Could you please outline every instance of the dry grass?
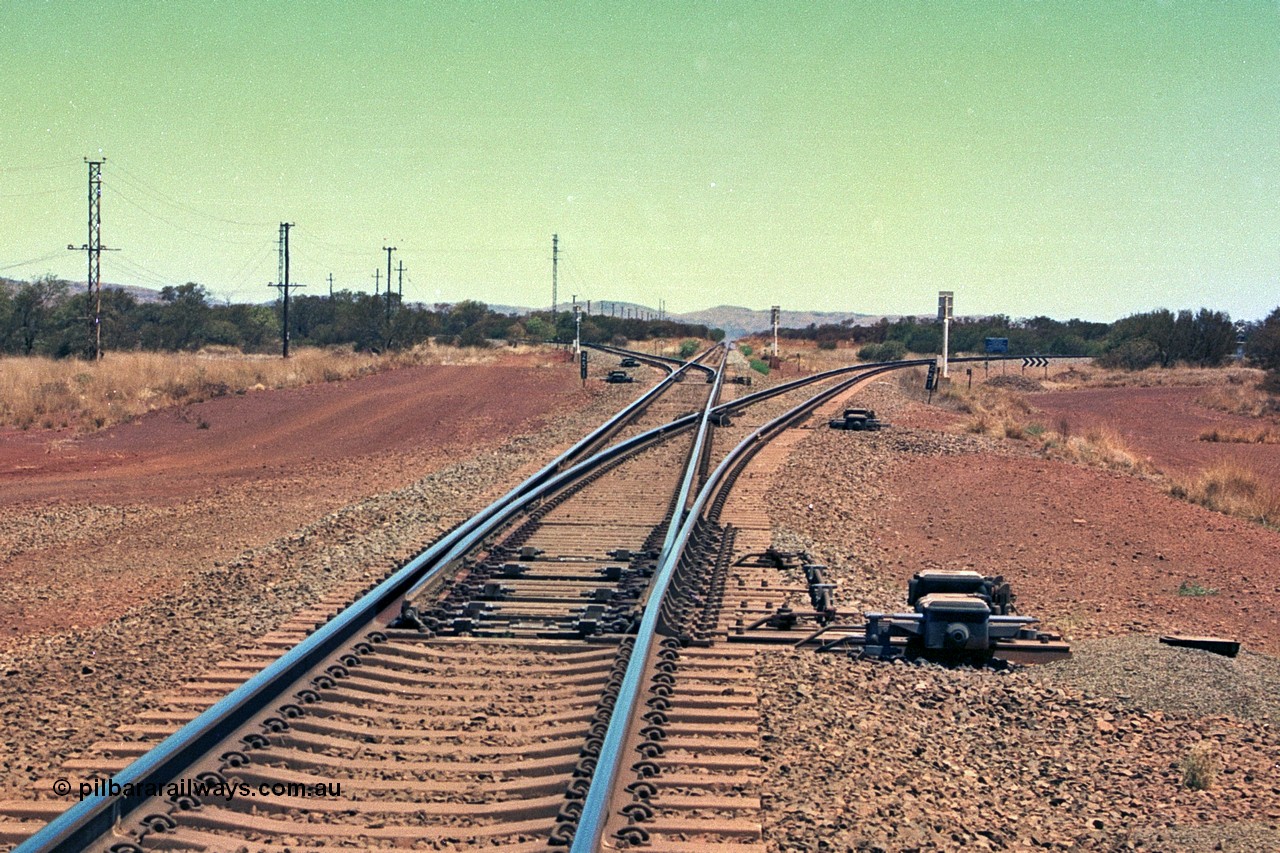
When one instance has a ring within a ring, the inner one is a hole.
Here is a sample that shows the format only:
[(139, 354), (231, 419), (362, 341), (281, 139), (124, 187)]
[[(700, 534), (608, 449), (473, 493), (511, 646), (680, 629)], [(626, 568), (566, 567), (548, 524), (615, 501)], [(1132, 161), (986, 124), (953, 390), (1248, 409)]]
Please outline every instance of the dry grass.
[(1174, 496), (1201, 505), (1209, 509), (1275, 527), (1280, 527), (1280, 486), (1247, 466), (1235, 461), (1223, 461), (1192, 475), (1176, 476), (1170, 481), (1169, 492)]
[(1280, 399), (1264, 390), (1258, 382), (1234, 382), (1207, 389), (1196, 398), (1198, 403), (1208, 408), (1248, 417), (1259, 418), (1280, 414)]
[(1028, 421), (1034, 411), (1022, 396), (997, 386), (978, 384), (971, 389), (954, 383), (944, 386), (934, 397), (942, 405), (953, 410), (971, 416), (964, 422), (964, 428), (967, 432), (1022, 440), (1028, 436)]
[(1047, 432), (1043, 436), (1043, 452), (1049, 457), (1097, 467), (1140, 475), (1154, 474), (1154, 469), (1146, 459), (1133, 452), (1115, 431), (1105, 428), (1090, 428), (1082, 434), (1063, 437), (1056, 433)]
[(1254, 388), (1263, 378), (1263, 372), (1257, 369), (1240, 367), (1205, 368), (1187, 367), (1160, 368), (1154, 367), (1139, 371), (1110, 370), (1094, 366), (1087, 369), (1070, 369), (1051, 377), (1065, 387), (1143, 387), (1186, 386), (1219, 388), (1225, 386), (1235, 386), (1243, 388)]
[(100, 362), (13, 357), (0, 359), (0, 426), (21, 428), (68, 428), (89, 431), (125, 422), (154, 409), (194, 403), (221, 396), (336, 381), (416, 364), (464, 364), (491, 361), (510, 353), (511, 349), (472, 349), (424, 345), (413, 350), (384, 355), (359, 354), (340, 350), (299, 349), (287, 361), (278, 357), (244, 355), (234, 350), (207, 350), (196, 354), (174, 353), (110, 353)]
[(1198, 436), (1199, 440), (1209, 442), (1259, 444), (1280, 444), (1280, 431), (1268, 426), (1248, 429), (1216, 427), (1204, 430)]
[(1183, 771), (1183, 783), (1186, 788), (1197, 791), (1208, 790), (1214, 785), (1219, 769), (1219, 760), (1212, 747), (1206, 744), (1200, 744), (1190, 750), (1180, 763)]
[[(1034, 420), (1034, 410), (1015, 390), (981, 384), (971, 390), (953, 386), (942, 391), (939, 398), (951, 408), (970, 415), (962, 427), (968, 432), (1029, 442), (1045, 457), (1147, 477), (1163, 478), (1169, 493), (1207, 508), (1273, 527), (1280, 527), (1280, 485), (1239, 462), (1221, 462), (1195, 474), (1165, 478), (1148, 461), (1131, 450), (1119, 434), (1105, 427), (1092, 427), (1080, 432), (1073, 429), (1065, 416), (1051, 429)], [(1218, 428), (1201, 434), (1202, 441), (1238, 441), (1256, 443), (1280, 443), (1280, 434), (1271, 427), (1233, 431)], [(1189, 379), (1206, 372), (1187, 370), (1183, 378)], [(1216, 371), (1220, 380), (1225, 371)]]
[(1132, 451), (1113, 429), (1094, 427), (1079, 433), (1073, 432), (1065, 419), (1060, 419), (1056, 431), (1035, 420), (1035, 411), (1021, 394), (1003, 387), (982, 384), (970, 389), (958, 386), (949, 386), (939, 396), (947, 406), (970, 415), (962, 427), (968, 432), (1035, 443), (1040, 453), (1049, 458), (1142, 475), (1153, 474), (1153, 469), (1149, 462)]

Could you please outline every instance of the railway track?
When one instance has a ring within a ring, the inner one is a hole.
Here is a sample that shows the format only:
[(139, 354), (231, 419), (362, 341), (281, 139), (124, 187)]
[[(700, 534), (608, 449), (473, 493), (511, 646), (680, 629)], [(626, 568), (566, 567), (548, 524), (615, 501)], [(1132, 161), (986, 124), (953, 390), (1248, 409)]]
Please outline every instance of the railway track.
[[(262, 644), (162, 698), (164, 702), (65, 771), (114, 782), (127, 792), (91, 796), (54, 820), (20, 850), (253, 849), (416, 847), (421, 849), (590, 850), (648, 843), (664, 850), (762, 850), (759, 812), (754, 645), (724, 642), (742, 623), (802, 599), (807, 590), (737, 565), (743, 547), (756, 548), (768, 533), (741, 503), (721, 522), (730, 491), (757, 450), (816, 406), (849, 390), (866, 368), (842, 369), (719, 404), (724, 369), (702, 369), (715, 381), (674, 381), (695, 368), (669, 365), (672, 375), (582, 442), (331, 619), (338, 600), (295, 618)], [(17, 837), (66, 803), (0, 804), (1, 837)]]

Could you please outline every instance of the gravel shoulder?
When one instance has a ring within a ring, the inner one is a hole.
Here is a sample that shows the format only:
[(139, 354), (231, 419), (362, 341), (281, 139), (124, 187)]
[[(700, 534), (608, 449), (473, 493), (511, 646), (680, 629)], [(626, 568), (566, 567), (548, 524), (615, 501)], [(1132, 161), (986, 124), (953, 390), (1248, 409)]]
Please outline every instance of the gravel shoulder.
[[(766, 781), (766, 835), (771, 850), (1280, 850), (1280, 628), (1275, 613), (1280, 591), (1277, 533), (1171, 499), (1153, 482), (1038, 458), (1022, 443), (958, 433), (954, 416), (919, 402), (888, 380), (858, 396), (894, 426), (877, 435), (814, 429), (774, 481), (768, 502), (776, 546), (804, 549), (831, 571), (840, 605), (851, 610), (905, 610), (906, 580), (924, 568), (971, 568), (1010, 579), (1021, 609), (1073, 640), (1072, 660), (1005, 671), (880, 664), (788, 650), (761, 654), (761, 674), (773, 686), (764, 694), (762, 759), (778, 772)], [(1246, 651), (1234, 659), (1158, 645), (1156, 633), (1218, 633), (1243, 639)], [(1195, 791), (1185, 783), (1191, 764), (1211, 771), (1208, 789)], [(1184, 579), (1216, 591), (1210, 596), (1177, 595)], [(1117, 393), (1106, 405), (1121, 409), (1125, 396)], [(1186, 405), (1197, 389), (1181, 390)]]
[[(437, 375), (433, 392), (418, 391), (439, 402), (439, 382), (449, 379), (453, 397), (485, 395), (489, 420), (479, 438), (471, 435), (474, 407), (437, 404), (419, 420), (419, 433), (398, 451), (344, 457), (348, 437), (333, 436), (329, 457), (296, 470), (271, 465), (230, 483), (211, 473), (208, 486), (185, 498), (176, 485), (137, 504), (135, 495), (115, 504), (109, 491), (93, 501), (21, 505), (4, 523), (7, 556), (1, 578), (8, 594), (40, 614), (0, 652), (1, 693), (0, 798), (28, 798), (35, 782), (150, 706), (148, 695), (193, 678), (347, 583), (370, 584), (396, 569), (450, 527), (493, 500), (621, 406), (644, 386), (596, 386), (583, 394), (573, 365), (520, 385), (520, 369), (508, 375), (467, 367)], [(338, 383), (327, 392), (364, 399), (359, 383)], [(349, 429), (365, 430), (360, 406), (347, 404)], [(103, 537), (118, 538), (117, 549), (100, 553)], [(475, 443), (468, 451), (454, 448), (452, 435)], [(197, 541), (223, 541), (223, 550), (200, 548)], [(409, 395), (426, 386), (410, 381), (400, 391)], [(550, 384), (568, 391), (539, 395)]]
[(596, 399), (622, 399), (613, 386), (583, 391), (569, 366), (486, 365), (409, 368), (343, 382), (221, 398), (188, 407), (154, 412), (134, 423), (77, 438), (57, 433), (0, 434), (0, 650), (17, 648), (23, 641), (106, 624), (150, 596), (175, 596), (202, 566), (223, 564), (367, 496), (406, 487), (422, 476), (481, 450), (496, 448), (513, 435), (541, 433), (555, 417), (582, 409)]

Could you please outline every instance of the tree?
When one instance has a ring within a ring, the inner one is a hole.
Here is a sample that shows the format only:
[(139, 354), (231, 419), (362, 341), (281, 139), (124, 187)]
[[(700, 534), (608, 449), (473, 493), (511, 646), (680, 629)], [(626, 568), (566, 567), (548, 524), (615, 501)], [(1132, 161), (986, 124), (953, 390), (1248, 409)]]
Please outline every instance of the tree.
[(1202, 308), (1197, 313), (1184, 309), (1175, 314), (1165, 309), (1125, 317), (1115, 323), (1109, 336), (1101, 360), (1104, 365), (1138, 369), (1155, 364), (1165, 368), (1179, 362), (1203, 366), (1217, 366), (1231, 353), (1234, 343), (1234, 328), (1228, 315)]
[(1246, 345), (1246, 354), (1252, 362), (1268, 372), (1266, 384), (1272, 391), (1280, 391), (1280, 307), (1277, 307), (1258, 325), (1249, 334)]
[(543, 341), (550, 340), (554, 334), (554, 330), (550, 322), (542, 316), (534, 315), (530, 315), (525, 321), (525, 328), (528, 338), (535, 341)]
[(160, 349), (173, 350), (195, 350), (207, 342), (207, 324), (210, 318), (210, 309), (207, 290), (200, 284), (189, 282), (178, 286), (166, 286), (161, 290), (155, 341)]
[(31, 355), (43, 338), (51, 332), (53, 309), (66, 295), (67, 283), (59, 280), (50, 274), (19, 285), (11, 300), (10, 307), (10, 334), (13, 340), (9, 348), (24, 355)]
[(1206, 308), (1201, 308), (1191, 321), (1193, 331), (1191, 349), (1182, 356), (1186, 361), (1202, 366), (1210, 367), (1222, 364), (1234, 351), (1236, 335), (1234, 325), (1226, 313), (1211, 311)]

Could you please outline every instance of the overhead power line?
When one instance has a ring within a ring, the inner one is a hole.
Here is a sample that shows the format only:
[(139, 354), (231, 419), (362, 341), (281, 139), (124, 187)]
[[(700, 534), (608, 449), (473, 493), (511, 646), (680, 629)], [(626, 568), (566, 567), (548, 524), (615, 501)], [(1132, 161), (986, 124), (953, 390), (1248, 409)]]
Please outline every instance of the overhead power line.
[(128, 193), (122, 192), (119, 184), (112, 183), (111, 187), (115, 195), (132, 207), (162, 223), (176, 230), (195, 236), (203, 238), (210, 242), (219, 244), (254, 245), (257, 241), (248, 239), (242, 240), (229, 239), (224, 237), (216, 237), (205, 231), (189, 228), (171, 221), (141, 204)]
[(278, 244), (273, 239), (262, 243), (249, 257), (239, 270), (231, 277), (229, 285), (234, 290), (248, 284), (247, 279), (253, 268), (264, 263), (272, 252), (276, 250)]
[(10, 193), (0, 194), (0, 199), (16, 199), (43, 196), (61, 194), (70, 195), (74, 190), (70, 187), (49, 190), (42, 190), (19, 193)]
[(176, 286), (180, 283), (178, 279), (172, 278), (136, 262), (130, 260), (121, 254), (112, 260), (112, 264), (119, 267), (125, 272), (134, 277), (150, 284), (156, 284), (162, 286)]
[(11, 173), (46, 170), (62, 169), (81, 164), (82, 160), (76, 159), (64, 160), (46, 164), (17, 166), (0, 166), (0, 173)]
[(57, 251), (41, 257), (18, 262), (10, 264), (4, 266), (0, 266), (0, 272), (16, 269), (41, 263), (55, 258), (64, 256), (65, 249), (61, 248)]
[(112, 171), (113, 175), (123, 176), (124, 181), (142, 193), (150, 196), (156, 200), (193, 215), (227, 224), (249, 228), (258, 229), (269, 226), (271, 222), (251, 222), (232, 219), (215, 215), (199, 209), (177, 199), (150, 185), (143, 179), (124, 168), (113, 162)]

